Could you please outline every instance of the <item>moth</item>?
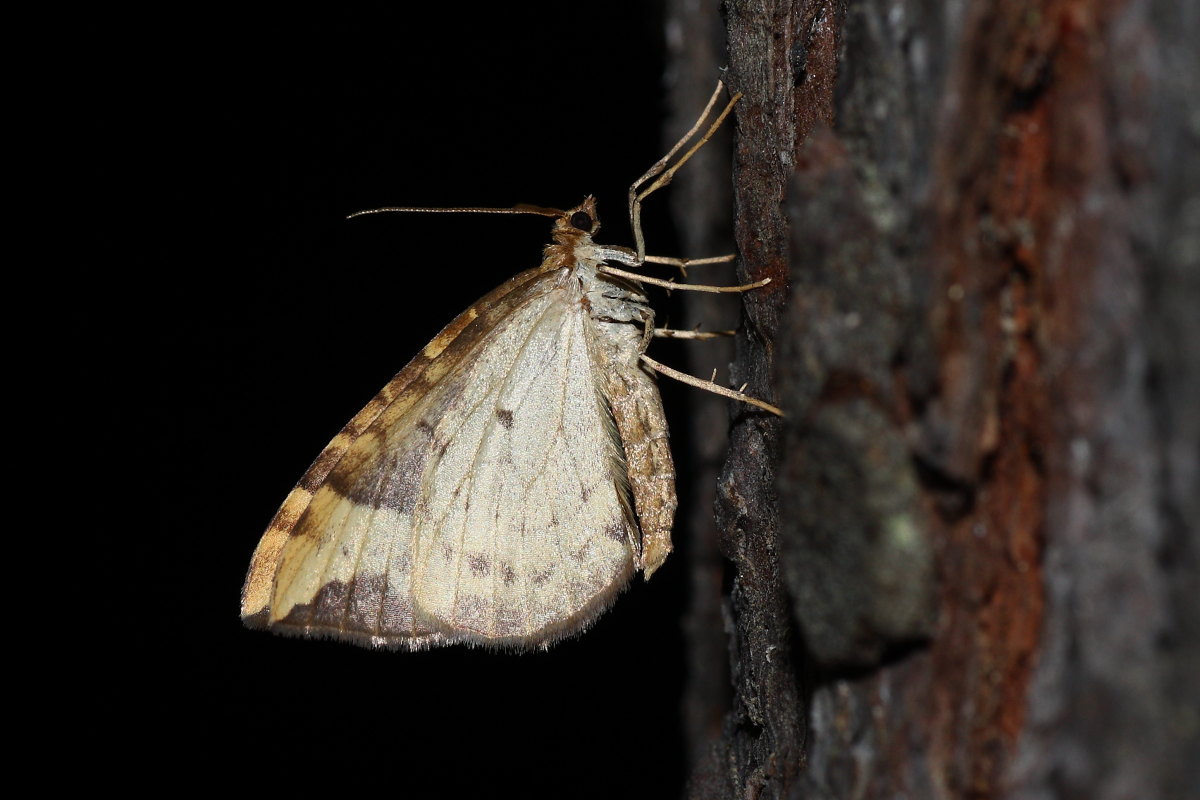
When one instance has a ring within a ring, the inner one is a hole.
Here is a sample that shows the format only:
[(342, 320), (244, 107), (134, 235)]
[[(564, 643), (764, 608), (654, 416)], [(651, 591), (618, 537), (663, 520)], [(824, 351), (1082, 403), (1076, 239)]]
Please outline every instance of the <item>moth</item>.
[[(722, 90), (720, 85), (691, 132), (630, 189), (630, 210), (637, 250), (595, 243), (599, 222), (594, 197), (566, 211), (526, 206), (503, 209), (378, 209), (374, 211), (475, 211), (540, 214), (555, 220), (541, 264), (506, 281), (452, 321), (335, 436), (287, 497), (256, 548), (242, 593), (241, 615), (246, 625), (286, 634), (329, 637), (360, 645), (413, 650), (460, 643), (515, 649), (543, 648), (590, 625), (639, 571), (648, 579), (669, 555), (676, 499), (668, 430), (652, 369), (676, 374), (644, 355), (655, 323), (641, 284), (648, 282), (686, 289), (611, 266), (641, 267), (645, 262), (698, 263), (646, 257), (640, 226), (640, 200), (659, 186), (714, 132), (736, 101), (735, 97), (694, 147), (668, 171), (665, 163), (700, 129)], [(773, 410), (770, 406), (714, 384), (708, 387)], [(639, 195), (640, 185), (657, 174), (658, 181)]]

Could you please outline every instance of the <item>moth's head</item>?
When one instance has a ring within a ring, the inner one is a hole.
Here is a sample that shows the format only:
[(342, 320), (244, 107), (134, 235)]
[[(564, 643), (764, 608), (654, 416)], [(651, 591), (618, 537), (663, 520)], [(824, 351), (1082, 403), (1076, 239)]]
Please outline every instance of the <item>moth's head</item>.
[(600, 224), (596, 209), (596, 202), (594, 196), (587, 196), (582, 203), (562, 213), (556, 220), (554, 232), (556, 241), (577, 240), (581, 234), (591, 237), (599, 230)]
[(607, 252), (613, 249), (598, 247), (591, 238), (600, 228), (594, 196), (587, 196), (579, 206), (557, 213), (552, 234), (553, 242), (544, 249), (543, 269), (557, 269), (577, 266), (581, 261), (595, 266), (609, 256)]

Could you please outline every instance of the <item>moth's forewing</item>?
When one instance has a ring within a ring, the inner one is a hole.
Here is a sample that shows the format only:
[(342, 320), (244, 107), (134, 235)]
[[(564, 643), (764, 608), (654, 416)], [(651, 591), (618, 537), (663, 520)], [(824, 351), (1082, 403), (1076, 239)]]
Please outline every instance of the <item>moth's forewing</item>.
[(449, 365), (463, 358), (486, 332), (486, 324), (502, 316), (510, 305), (503, 302), (514, 291), (527, 290), (542, 274), (539, 268), (518, 274), (495, 289), (452, 321), (357, 414), (351, 419), (318, 456), (285, 500), (263, 535), (255, 551), (242, 593), (241, 612), (244, 621), (251, 627), (264, 627), (268, 624), (271, 601), (280, 555), (300, 519), (308, 509), (314, 495), (349, 448), (388, 408), (391, 417), (401, 415), (420, 399), (439, 373), (444, 374), (448, 367), (439, 366), (431, 373), (430, 366), (443, 355), (442, 363)]
[(568, 270), (543, 268), (520, 274), (458, 317), (338, 435), (289, 496), (256, 552), (243, 594), (243, 615), (249, 624), (292, 633), (326, 635), (358, 643), (412, 648), (463, 641), (519, 647), (542, 646), (587, 624), (606, 607), (632, 574), (637, 528), (627, 508), (624, 457), (589, 352), (590, 318), (564, 282)]
[(522, 645), (541, 644), (578, 629), (603, 610), (631, 577), (637, 528), (626, 509), (623, 465), (588, 356), (589, 320), (573, 297), (576, 292), (565, 286), (551, 293), (544, 304), (531, 304), (515, 323), (489, 341), (490, 357), (472, 360), (470, 385), (488, 387), (482, 400), (463, 396), (463, 408), (451, 408), (445, 416), (456, 421), (444, 431), (451, 446), (429, 473), (418, 518), (429, 521), (419, 531), (420, 550), (413, 579), (414, 596), (422, 610), (447, 630), (478, 632), (491, 641)]

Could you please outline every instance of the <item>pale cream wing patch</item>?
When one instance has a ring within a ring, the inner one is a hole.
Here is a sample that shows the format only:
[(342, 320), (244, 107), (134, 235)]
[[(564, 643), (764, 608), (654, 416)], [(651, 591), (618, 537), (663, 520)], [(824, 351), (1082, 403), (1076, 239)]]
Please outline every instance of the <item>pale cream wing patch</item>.
[(318, 488), (278, 554), (266, 625), (285, 631), (332, 636), (363, 644), (417, 647), (461, 641), (535, 647), (579, 628), (603, 610), (632, 574), (636, 531), (629, 511), (619, 444), (589, 366), (584, 312), (563, 287), (537, 293), (511, 310), (444, 372), (435, 358), (425, 370), (421, 399), (387, 407), (347, 449)]
[(421, 613), (442, 629), (459, 631), (466, 641), (543, 644), (581, 627), (603, 610), (632, 575), (637, 535), (625, 497), (624, 469), (615, 430), (600, 396), (589, 353), (590, 326), (578, 303), (553, 303), (523, 337), (497, 346), (516, 350), (516, 358), (498, 359), (513, 366), (503, 374), (492, 375), (494, 368), (482, 358), (471, 365), (472, 383), (495, 387), (487, 395), (460, 395), (461, 407), (453, 407), (438, 423), (433, 438), (450, 444), (429, 474), (417, 516), (417, 560), (412, 584), (414, 600)]

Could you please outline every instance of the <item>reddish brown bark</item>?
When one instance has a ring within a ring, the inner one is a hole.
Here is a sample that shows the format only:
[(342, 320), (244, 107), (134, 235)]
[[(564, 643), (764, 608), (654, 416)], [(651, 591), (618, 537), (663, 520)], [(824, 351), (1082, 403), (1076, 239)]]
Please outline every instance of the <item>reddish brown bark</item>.
[(790, 415), (785, 425), (736, 408), (729, 454), (718, 489), (718, 526), (734, 580), (728, 601), (733, 694), (724, 729), (691, 789), (696, 796), (913, 797), (1171, 797), (1196, 784), (1197, 708), (1197, 462), (1200, 451), (1200, 339), (1194, 232), (1200, 165), (1185, 109), (1197, 90), (1197, 13), (1171, 4), (1086, 0), (1008, 3), (747, 3), (725, 2), (730, 86), (746, 95), (738, 108), (735, 182), (736, 234), (745, 279), (773, 277), (771, 289), (748, 296), (733, 378), (763, 396), (775, 395)]

